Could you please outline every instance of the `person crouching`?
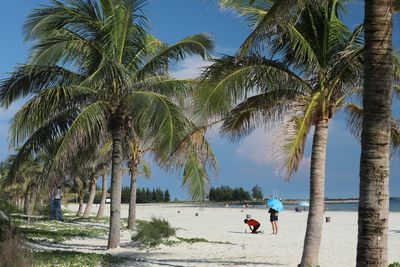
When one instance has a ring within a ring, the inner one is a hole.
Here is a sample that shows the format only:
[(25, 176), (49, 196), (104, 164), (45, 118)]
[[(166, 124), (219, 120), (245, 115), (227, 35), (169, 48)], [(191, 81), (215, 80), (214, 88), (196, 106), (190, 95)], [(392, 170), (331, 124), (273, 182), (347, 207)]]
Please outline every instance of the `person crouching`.
[(248, 225), (252, 233), (256, 234), (257, 232), (258, 234), (257, 230), (260, 226), (261, 225), (257, 220), (251, 219), (244, 219), (244, 223)]

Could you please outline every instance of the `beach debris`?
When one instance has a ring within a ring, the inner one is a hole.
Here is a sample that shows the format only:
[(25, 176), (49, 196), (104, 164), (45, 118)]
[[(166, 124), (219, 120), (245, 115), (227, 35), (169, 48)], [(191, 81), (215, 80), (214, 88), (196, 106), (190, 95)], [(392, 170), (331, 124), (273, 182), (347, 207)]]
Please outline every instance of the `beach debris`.
[(251, 217), (251, 215), (250, 214), (246, 214), (246, 219), (250, 219)]
[(243, 212), (243, 210), (240, 211)]
[(327, 217), (325, 218), (327, 223), (329, 223), (331, 220), (331, 218), (329, 217)]
[(195, 216), (199, 216), (199, 212), (198, 214), (196, 211)]
[(178, 210), (177, 213), (180, 213), (180, 210)]

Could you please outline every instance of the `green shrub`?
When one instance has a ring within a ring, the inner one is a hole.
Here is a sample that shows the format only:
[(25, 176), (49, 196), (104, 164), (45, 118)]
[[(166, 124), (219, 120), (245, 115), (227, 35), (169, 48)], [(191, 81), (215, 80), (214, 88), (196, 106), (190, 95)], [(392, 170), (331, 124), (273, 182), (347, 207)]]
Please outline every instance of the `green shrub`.
[(146, 222), (142, 221), (138, 222), (137, 228), (137, 232), (135, 236), (133, 236), (132, 240), (140, 242), (142, 245), (152, 247), (160, 245), (164, 239), (175, 235), (175, 229), (170, 226), (169, 222), (163, 219), (159, 219), (153, 217), (150, 222)]
[(390, 264), (389, 263), (388, 267), (400, 267), (400, 263), (398, 262), (394, 262)]

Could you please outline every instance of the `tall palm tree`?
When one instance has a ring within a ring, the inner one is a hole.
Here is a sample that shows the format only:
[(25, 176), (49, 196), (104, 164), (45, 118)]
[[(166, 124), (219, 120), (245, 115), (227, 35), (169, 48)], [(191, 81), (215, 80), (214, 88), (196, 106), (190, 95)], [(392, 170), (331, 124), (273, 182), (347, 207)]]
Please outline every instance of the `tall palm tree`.
[(386, 0), (382, 1), (365, 1), (365, 52), (364, 70), (365, 74), (364, 81), (365, 86), (363, 100), (363, 119), (361, 139), (361, 148), (359, 202), (357, 257), (357, 266), (387, 266), (387, 241), (389, 210), (389, 192), (388, 188), (389, 180), (390, 135), (392, 122), (391, 117), (391, 91), (393, 80), (393, 55), (392, 41), (393, 15), (395, 4), (395, 0)]
[(25, 24), (26, 39), (36, 41), (28, 65), (18, 68), (11, 77), (2, 83), (0, 97), (2, 105), (6, 107), (20, 96), (35, 95), (15, 116), (15, 122), (12, 126), (12, 142), (31, 141), (30, 145), (26, 144), (26, 151), (35, 147), (31, 143), (40, 144), (45, 131), (50, 132), (47, 136), (59, 135), (62, 130), (65, 135), (56, 154), (51, 168), (62, 168), (67, 158), (71, 158), (86, 143), (97, 143), (108, 138), (112, 139), (111, 190), (111, 209), (108, 248), (114, 248), (119, 245), (120, 233), (120, 215), (122, 171), (122, 140), (129, 128), (139, 132), (145, 129), (159, 146), (155, 158), (160, 161), (168, 159), (178, 143), (190, 130), (190, 125), (183, 111), (168, 95), (177, 93), (186, 94), (193, 84), (186, 81), (172, 79), (168, 72), (168, 62), (181, 60), (187, 55), (199, 55), (206, 59), (214, 45), (209, 36), (202, 34), (190, 36), (171, 46), (157, 40), (145, 31), (146, 18), (141, 11), (145, 1), (137, 0), (68, 0), (63, 2), (53, 1), (51, 5), (34, 10)]
[(310, 3), (303, 7), (301, 13), (294, 20), (280, 21), (270, 30), (254, 34), (269, 14), (273, 5), (259, 1), (228, 1), (236, 4), (228, 6), (248, 17), (255, 30), (242, 47), (238, 57), (227, 56), (218, 60), (204, 72), (204, 80), (210, 84), (209, 89), (200, 91), (197, 96), (196, 113), (206, 118), (210, 115), (225, 118), (221, 132), (232, 140), (236, 140), (248, 134), (255, 128), (261, 125), (270, 126), (277, 122), (282, 123), (282, 132), (278, 146), (283, 164), (282, 172), (288, 179), (298, 168), (303, 157), (306, 138), (314, 126), (310, 173), (310, 210), (308, 216), (301, 266), (317, 266), (323, 222), (326, 149), (329, 123), (337, 111), (344, 106), (346, 98), (362, 86), (362, 69), (361, 58), (363, 50), (362, 41), (362, 27), (357, 27), (354, 31), (350, 31), (339, 18), (344, 2), (332, 0), (318, 4)]

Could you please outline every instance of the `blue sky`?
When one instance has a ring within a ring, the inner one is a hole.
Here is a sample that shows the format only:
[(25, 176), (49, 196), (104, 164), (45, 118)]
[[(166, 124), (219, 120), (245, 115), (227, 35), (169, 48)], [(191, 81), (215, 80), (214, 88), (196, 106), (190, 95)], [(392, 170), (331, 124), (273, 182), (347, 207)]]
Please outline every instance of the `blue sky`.
[[(258, 129), (254, 133), (237, 143), (231, 143), (218, 136), (217, 129), (213, 129), (209, 136), (220, 165), (220, 175), (211, 179), (212, 186), (226, 185), (235, 186), (243, 186), (247, 191), (257, 184), (262, 187), (265, 195), (271, 194), (273, 190), (278, 190), (279, 196), (293, 198), (307, 198), (309, 188), (309, 175), (310, 137), (307, 143), (305, 158), (298, 173), (288, 182), (284, 181), (282, 177), (275, 175), (276, 164), (272, 156), (274, 137), (275, 131), (266, 132), (262, 129)], [(222, 11), (218, 8), (216, 0), (150, 0), (145, 9), (151, 20), (153, 33), (162, 40), (171, 43), (192, 34), (203, 32), (211, 33), (214, 37), (217, 45), (216, 56), (223, 54), (232, 54), (240, 45), (249, 32), (245, 22), (232, 13)], [(348, 132), (343, 114), (339, 113), (330, 125), (327, 153), (326, 180), (326, 197), (352, 197), (358, 195), (358, 178), (360, 146)], [(6, 78), (8, 73), (17, 65), (26, 61), (30, 45), (23, 42), (22, 25), (26, 17), (32, 9), (48, 2), (48, 0), (8, 0), (3, 2), (0, 11), (0, 33), (3, 37), (0, 43), (0, 79)], [(181, 178), (173, 174), (167, 174), (157, 168), (153, 168), (153, 177), (150, 181), (140, 178), (138, 182), (139, 187), (159, 187), (170, 190), (173, 198), (186, 199), (187, 195), (181, 186)], [(7, 142), (8, 122), (23, 101), (12, 105), (9, 110), (0, 111), (0, 159), (6, 158), (9, 152)], [(192, 77), (199, 73), (198, 69), (206, 64), (198, 58), (190, 58), (177, 66), (174, 70), (175, 77)], [(344, 18), (345, 22), (351, 27), (363, 21), (363, 1), (352, 1)], [(392, 196), (400, 196), (400, 159), (392, 159), (391, 166), (390, 191)], [(400, 16), (396, 15), (394, 23), (394, 47), (400, 49)], [(396, 115), (400, 115), (398, 102), (394, 111)], [(124, 183), (128, 184), (129, 179), (125, 176)]]

